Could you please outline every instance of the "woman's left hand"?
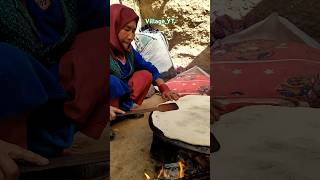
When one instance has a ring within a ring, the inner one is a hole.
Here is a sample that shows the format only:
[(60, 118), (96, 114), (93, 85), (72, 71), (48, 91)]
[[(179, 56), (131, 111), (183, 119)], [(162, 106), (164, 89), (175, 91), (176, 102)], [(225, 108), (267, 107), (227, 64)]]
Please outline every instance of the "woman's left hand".
[(166, 91), (162, 93), (162, 98), (164, 98), (166, 100), (178, 100), (180, 97), (178, 94), (170, 90), (168, 91)]
[(181, 97), (178, 94), (170, 90), (169, 88), (161, 78), (158, 78), (156, 81), (157, 84), (162, 95), (162, 98), (166, 100), (177, 100)]

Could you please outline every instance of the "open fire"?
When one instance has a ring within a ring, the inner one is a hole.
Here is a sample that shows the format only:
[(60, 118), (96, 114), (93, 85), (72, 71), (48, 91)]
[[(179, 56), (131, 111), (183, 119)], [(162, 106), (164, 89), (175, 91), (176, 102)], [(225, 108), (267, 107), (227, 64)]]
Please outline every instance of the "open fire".
[(158, 175), (157, 174), (157, 178), (151, 179), (151, 177), (146, 173), (144, 173), (147, 179), (148, 180), (179, 180), (183, 178), (184, 176), (185, 166), (183, 162), (181, 161), (180, 161), (176, 163), (164, 164), (161, 169)]
[(146, 177), (147, 180), (151, 180), (151, 177), (146, 173), (144, 173)]
[(152, 119), (149, 118), (150, 126), (154, 132), (153, 135), (153, 139), (150, 150), (150, 154), (153, 160), (155, 160), (154, 173), (146, 172), (145, 176), (147, 180), (206, 180), (210, 179), (210, 147), (196, 146), (191, 145), (183, 142), (170, 139), (164, 136), (157, 129), (152, 126)]

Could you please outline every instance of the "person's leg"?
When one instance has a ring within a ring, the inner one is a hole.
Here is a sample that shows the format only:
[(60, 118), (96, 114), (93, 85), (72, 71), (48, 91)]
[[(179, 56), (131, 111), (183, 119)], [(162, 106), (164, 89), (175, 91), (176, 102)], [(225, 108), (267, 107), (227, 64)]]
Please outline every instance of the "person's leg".
[(77, 124), (78, 129), (87, 135), (94, 138), (99, 138), (105, 127), (107, 122), (107, 112), (108, 83), (107, 72), (108, 68), (107, 64), (108, 46), (107, 28), (101, 28), (81, 33), (77, 36), (70, 50), (60, 59), (59, 72), (60, 81), (71, 97), (69, 101), (65, 103), (64, 108), (65, 113), (73, 122)]
[(115, 107), (119, 108), (124, 111), (128, 111), (131, 109), (132, 109), (134, 103), (132, 99), (130, 97), (130, 93), (131, 91), (127, 81), (122, 80), (113, 75), (111, 75), (110, 78), (110, 86), (109, 84), (110, 92), (110, 105)]
[[(127, 95), (129, 96), (130, 90), (128, 84), (117, 77), (113, 75), (110, 75), (109, 83), (110, 105), (114, 107), (116, 107), (126, 111), (126, 110), (130, 110), (131, 106), (130, 103), (128, 106), (128, 102), (133, 102), (131, 101), (129, 97), (125, 98), (124, 96)], [(114, 129), (110, 128), (110, 141), (111, 141), (115, 138), (116, 134), (113, 130)]]
[(115, 107), (119, 108), (121, 104), (120, 103), (120, 99), (123, 100), (123, 96), (130, 93), (130, 91), (129, 87), (127, 83), (121, 80), (117, 77), (113, 75), (110, 75), (109, 87), (110, 95), (110, 105)]
[[(0, 54), (1, 58), (0, 63), (0, 121), (0, 138), (27, 148), (30, 150), (45, 156), (49, 152), (57, 152), (66, 146), (61, 146), (61, 142), (64, 141), (68, 146), (70, 143), (71, 136), (65, 133), (73, 127), (59, 126), (58, 121), (63, 121), (59, 118), (54, 118), (57, 110), (50, 108), (53, 111), (47, 111), (43, 112), (43, 107), (47, 105), (50, 100), (58, 100), (63, 103), (66, 94), (56, 77), (51, 73), (34, 58), (21, 50), (11, 45), (3, 43), (0, 43)], [(35, 121), (35, 116), (39, 117), (39, 121)]]
[(35, 60), (17, 48), (8, 44), (0, 43), (0, 54), (1, 58), (0, 63), (0, 86), (1, 84), (0, 93), (0, 117), (9, 117), (24, 113), (33, 109), (44, 103), (48, 100), (47, 90), (43, 85), (43, 79), (39, 79), (39, 71), (34, 66), (31, 61)]
[(142, 70), (135, 72), (130, 79), (128, 83), (131, 90), (130, 98), (136, 103), (136, 104), (141, 105), (148, 92), (149, 89), (152, 82), (152, 74), (146, 70)]
[(46, 91), (42, 85), (41, 79), (38, 78), (38, 71), (36, 70), (31, 62), (32, 58), (17, 48), (5, 43), (0, 43), (0, 54), (1, 58), (0, 63), (0, 131), (0, 138), (5, 141), (19, 145), (23, 147), (27, 147), (27, 124), (26, 126), (28, 113), (46, 102), (48, 98)]

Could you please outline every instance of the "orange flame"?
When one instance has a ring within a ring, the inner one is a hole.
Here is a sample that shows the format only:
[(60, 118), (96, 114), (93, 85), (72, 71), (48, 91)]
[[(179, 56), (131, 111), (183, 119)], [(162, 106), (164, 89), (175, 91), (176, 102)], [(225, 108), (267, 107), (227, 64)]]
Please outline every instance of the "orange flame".
[(146, 173), (143, 174), (146, 176), (147, 180), (151, 180), (150, 176)]
[[(179, 171), (177, 173), (175, 178), (183, 178), (184, 176), (184, 170), (185, 166), (182, 161), (179, 161), (177, 164), (179, 168)], [(157, 178), (159, 179), (160, 177), (169, 178), (170, 178), (170, 177), (169, 173), (168, 175), (164, 167), (163, 165), (159, 173)]]
[(182, 161), (177, 162), (179, 163), (179, 178), (183, 178), (184, 176), (184, 168), (185, 166)]
[(164, 171), (164, 167), (162, 165), (162, 168), (159, 173), (158, 177), (159, 179), (162, 175), (163, 177), (165, 172)]

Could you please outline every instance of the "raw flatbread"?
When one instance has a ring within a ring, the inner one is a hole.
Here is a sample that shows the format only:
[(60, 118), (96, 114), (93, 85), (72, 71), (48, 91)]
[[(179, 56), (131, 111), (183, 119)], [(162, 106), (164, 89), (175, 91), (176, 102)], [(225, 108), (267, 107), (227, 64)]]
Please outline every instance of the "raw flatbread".
[(155, 111), (152, 115), (153, 124), (164, 133), (165, 136), (171, 139), (179, 140), (193, 145), (210, 146), (210, 96), (192, 95), (189, 95), (182, 97), (176, 102), (179, 106), (179, 110), (170, 111), (164, 112)]
[(320, 142), (319, 138), (320, 132), (320, 108), (294, 107), (285, 107), (277, 106), (261, 105), (259, 106), (247, 106), (232, 112), (222, 115), (219, 121), (215, 122), (214, 132), (223, 148), (214, 154), (210, 160), (214, 159), (214, 166), (210, 166), (212, 172), (214, 172), (214, 179), (239, 180), (257, 179), (260, 180), (282, 180), (286, 179), (299, 180), (314, 180), (319, 179), (319, 169), (314, 167), (320, 165)]

